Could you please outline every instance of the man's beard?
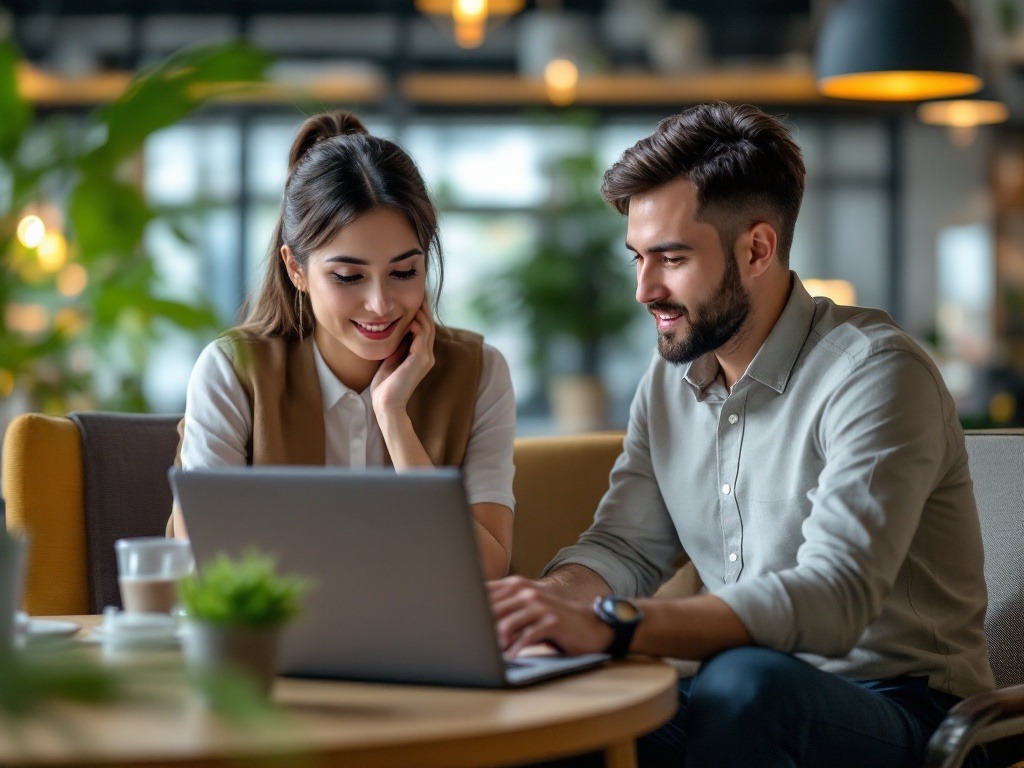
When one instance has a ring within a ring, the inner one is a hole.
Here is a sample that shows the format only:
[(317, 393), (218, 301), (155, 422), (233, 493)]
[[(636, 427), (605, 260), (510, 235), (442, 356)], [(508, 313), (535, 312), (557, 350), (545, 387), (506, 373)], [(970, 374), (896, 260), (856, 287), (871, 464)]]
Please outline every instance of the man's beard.
[(659, 334), (659, 353), (669, 362), (678, 364), (691, 362), (699, 357), (720, 348), (734, 338), (742, 328), (750, 312), (750, 294), (743, 288), (735, 258), (731, 255), (726, 258), (726, 269), (721, 282), (713, 296), (697, 304), (692, 312), (686, 309), (684, 305), (672, 302), (653, 302), (647, 305), (650, 312), (665, 311), (682, 314), (689, 326), (689, 332), (679, 339), (673, 331)]

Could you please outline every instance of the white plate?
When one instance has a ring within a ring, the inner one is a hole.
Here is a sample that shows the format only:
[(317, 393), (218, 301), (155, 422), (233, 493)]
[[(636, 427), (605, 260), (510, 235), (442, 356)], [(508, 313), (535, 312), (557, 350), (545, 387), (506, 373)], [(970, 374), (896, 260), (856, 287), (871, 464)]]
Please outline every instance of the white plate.
[(179, 641), (180, 628), (175, 620), (166, 614), (128, 614), (114, 610), (108, 610), (104, 617), (104, 623), (94, 628), (84, 640), (88, 642), (102, 643), (105, 647), (123, 649), (139, 648), (176, 647)]
[(29, 618), (27, 626), (27, 634), (30, 639), (69, 637), (81, 630), (81, 625), (70, 621), (57, 620), (40, 618)]

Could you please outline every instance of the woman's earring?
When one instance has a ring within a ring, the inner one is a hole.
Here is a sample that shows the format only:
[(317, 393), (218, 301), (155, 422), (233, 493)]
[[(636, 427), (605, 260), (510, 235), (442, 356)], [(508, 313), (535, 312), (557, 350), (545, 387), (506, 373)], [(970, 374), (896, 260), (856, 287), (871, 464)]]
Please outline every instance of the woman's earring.
[(304, 311), (303, 307), (304, 303), (304, 295), (302, 291), (296, 287), (295, 300), (295, 312), (297, 316), (298, 331), (300, 343), (303, 341), (304, 327)]

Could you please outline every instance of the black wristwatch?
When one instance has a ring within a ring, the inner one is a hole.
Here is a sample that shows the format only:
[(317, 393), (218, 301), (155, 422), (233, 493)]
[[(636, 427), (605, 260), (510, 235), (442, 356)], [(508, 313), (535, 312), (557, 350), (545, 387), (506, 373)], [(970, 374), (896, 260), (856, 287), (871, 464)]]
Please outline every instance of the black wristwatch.
[(635, 631), (644, 616), (637, 605), (628, 599), (614, 596), (598, 597), (594, 603), (594, 611), (599, 618), (612, 628), (614, 635), (612, 642), (606, 651), (614, 658), (624, 658), (627, 654)]

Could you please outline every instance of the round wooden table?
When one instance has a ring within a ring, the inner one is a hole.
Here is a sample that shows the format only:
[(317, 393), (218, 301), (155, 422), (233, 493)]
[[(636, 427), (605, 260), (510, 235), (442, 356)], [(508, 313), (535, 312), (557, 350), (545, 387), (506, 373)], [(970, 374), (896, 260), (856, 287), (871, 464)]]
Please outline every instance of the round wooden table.
[[(279, 678), (273, 687), (271, 714), (249, 722), (232, 722), (206, 708), (191, 689), (180, 683), (142, 703), (136, 698), (105, 705), (54, 704), (9, 729), (0, 726), (0, 765), (175, 765), (204, 766), (275, 762), (294, 756), (300, 766), (342, 765), (354, 768), (461, 768), (510, 765), (605, 749), (610, 768), (635, 766), (635, 738), (668, 721), (677, 708), (677, 672), (659, 661), (632, 659), (518, 690), (482, 690)], [(98, 617), (66, 617), (89, 627), (96, 624)]]

